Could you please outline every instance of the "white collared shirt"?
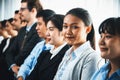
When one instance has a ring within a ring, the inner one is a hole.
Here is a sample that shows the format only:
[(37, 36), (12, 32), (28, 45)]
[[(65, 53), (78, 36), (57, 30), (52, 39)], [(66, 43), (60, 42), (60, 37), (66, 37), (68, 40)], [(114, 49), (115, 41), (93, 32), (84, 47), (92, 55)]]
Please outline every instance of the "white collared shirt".
[(68, 43), (65, 43), (63, 44), (57, 48), (55, 50), (54, 47), (50, 50), (50, 52), (52, 55), (50, 59), (51, 59), (59, 53), (59, 51)]

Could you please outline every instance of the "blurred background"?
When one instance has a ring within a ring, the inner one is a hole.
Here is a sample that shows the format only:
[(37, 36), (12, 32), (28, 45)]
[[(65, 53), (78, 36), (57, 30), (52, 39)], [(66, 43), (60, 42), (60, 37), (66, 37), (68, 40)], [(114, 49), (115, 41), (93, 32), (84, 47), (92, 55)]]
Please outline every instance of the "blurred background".
[[(55, 12), (60, 14), (64, 14), (69, 10), (76, 7), (81, 7), (87, 10), (88, 10), (92, 17), (94, 26), (95, 27), (96, 35), (96, 46), (98, 51), (99, 51), (98, 44), (99, 37), (98, 32), (98, 28), (101, 22), (104, 20), (109, 17), (117, 17), (119, 16), (120, 18), (120, 0), (40, 0), (40, 1), (42, 4), (44, 9), (51, 9), (55, 11)], [(9, 18), (13, 17), (14, 13), (15, 10), (19, 10), (21, 2), (21, 0), (0, 0), (0, 21), (5, 19), (9, 19)]]

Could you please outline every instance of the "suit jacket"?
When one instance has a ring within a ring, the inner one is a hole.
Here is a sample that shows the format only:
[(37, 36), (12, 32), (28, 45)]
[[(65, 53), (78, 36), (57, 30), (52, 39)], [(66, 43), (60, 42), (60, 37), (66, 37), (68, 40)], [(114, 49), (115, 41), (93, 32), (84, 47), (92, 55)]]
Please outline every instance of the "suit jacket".
[(37, 43), (42, 40), (44, 40), (38, 36), (36, 29), (35, 29), (37, 24), (36, 23), (34, 24), (33, 25), (28, 33), (28, 35), (25, 42), (22, 51), (21, 48), (24, 37), (26, 33), (26, 27), (21, 28), (14, 42), (13, 43), (13, 44), (10, 48), (8, 52), (7, 50), (6, 60), (9, 67), (13, 64), (17, 64), (19, 66), (23, 63), (25, 59), (30, 53), (33, 48), (36, 44)]
[(16, 37), (11, 37), (13, 38), (10, 38), (10, 43), (9, 41), (8, 46), (4, 52), (3, 51), (4, 47), (7, 45), (7, 41), (9, 38), (3, 39), (0, 45), (0, 56), (4, 56), (5, 57), (7, 53), (6, 53), (8, 49), (9, 51), (9, 49), (13, 43)]
[(43, 51), (41, 55), (40, 55), (38, 59), (38, 63), (36, 65), (34, 69), (31, 73), (26, 80), (53, 80), (54, 76), (55, 75), (60, 62), (61, 62), (64, 55), (66, 51), (67, 49), (68, 51), (69, 46), (67, 45), (65, 45), (59, 52), (57, 55), (50, 60), (51, 54), (49, 50), (45, 51)]
[(4, 48), (7, 42), (7, 40), (8, 38), (3, 40), (0, 46), (0, 77), (1, 75), (0, 80), (14, 80), (14, 76), (12, 74), (8, 69), (8, 68), (5, 58), (7, 50), (9, 50), (9, 48), (12, 44), (15, 39), (15, 37), (11, 37), (13, 38), (10, 38), (10, 41), (8, 46), (4, 52), (3, 51)]
[(4, 38), (6, 39), (3, 39), (0, 45), (0, 57), (2, 54), (3, 49), (5, 46), (8, 38)]

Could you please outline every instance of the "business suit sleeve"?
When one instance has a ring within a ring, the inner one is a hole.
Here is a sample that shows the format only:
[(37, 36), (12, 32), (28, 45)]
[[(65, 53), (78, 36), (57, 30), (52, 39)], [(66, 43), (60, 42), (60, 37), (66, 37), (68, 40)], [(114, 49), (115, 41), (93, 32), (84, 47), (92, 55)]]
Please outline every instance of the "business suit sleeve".
[(6, 56), (5, 56), (7, 64), (8, 64), (8, 68), (9, 67), (13, 64), (14, 64), (14, 57), (19, 53), (16, 51), (19, 51), (19, 47), (17, 42), (19, 37), (17, 36), (9, 48), (6, 52)]

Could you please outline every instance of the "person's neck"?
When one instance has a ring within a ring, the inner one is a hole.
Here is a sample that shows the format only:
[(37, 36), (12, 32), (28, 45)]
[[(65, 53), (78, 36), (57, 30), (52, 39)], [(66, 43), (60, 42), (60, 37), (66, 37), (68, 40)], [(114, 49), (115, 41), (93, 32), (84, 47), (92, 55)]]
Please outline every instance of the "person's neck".
[(64, 44), (65, 42), (63, 40), (62, 42), (58, 42), (60, 43), (54, 45), (54, 49), (55, 49)]
[(110, 70), (108, 76), (109, 78), (116, 70), (120, 69), (120, 61), (110, 61)]
[(28, 20), (27, 26), (31, 26), (33, 23), (37, 21), (37, 19), (36, 18), (32, 18), (29, 22)]

